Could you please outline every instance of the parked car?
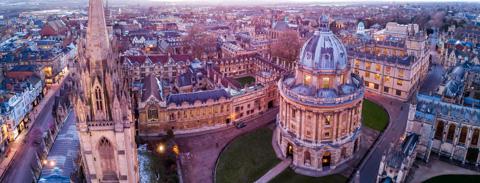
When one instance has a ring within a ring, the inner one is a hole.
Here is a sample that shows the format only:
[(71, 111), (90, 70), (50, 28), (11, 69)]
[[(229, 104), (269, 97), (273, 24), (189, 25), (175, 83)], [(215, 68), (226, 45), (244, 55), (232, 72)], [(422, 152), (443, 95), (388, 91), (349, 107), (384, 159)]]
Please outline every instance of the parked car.
[(247, 125), (243, 122), (238, 122), (240, 123), (236, 123), (235, 125), (237, 129), (240, 129), (245, 127)]

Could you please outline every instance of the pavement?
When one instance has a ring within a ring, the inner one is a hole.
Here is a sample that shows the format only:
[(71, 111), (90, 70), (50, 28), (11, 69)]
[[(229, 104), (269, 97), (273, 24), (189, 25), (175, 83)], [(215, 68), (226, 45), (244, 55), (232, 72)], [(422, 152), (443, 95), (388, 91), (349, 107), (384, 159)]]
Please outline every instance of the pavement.
[(292, 162), (292, 160), (291, 158), (287, 158), (285, 159), (279, 163), (265, 174), (254, 183), (266, 183), (268, 182), (281, 173), (286, 169), (287, 169)]
[(31, 165), (36, 155), (38, 145), (34, 142), (38, 139), (42, 138), (43, 132), (48, 129), (50, 123), (54, 122), (54, 118), (52, 112), (55, 96), (59, 96), (59, 90), (63, 84), (68, 75), (66, 75), (60, 82), (60, 84), (53, 84), (39, 105), (32, 110), (31, 115), (32, 122), (29, 128), (25, 133), (21, 133), (14, 141), (10, 143), (8, 157), (3, 160), (0, 165), (0, 182), (10, 182), (15, 183), (32, 182), (33, 180)]
[(183, 175), (183, 181), (187, 183), (203, 182), (204, 183), (214, 182), (215, 169), (217, 160), (221, 152), (227, 144), (240, 135), (253, 131), (261, 127), (274, 122), (278, 113), (278, 108), (274, 108), (266, 112), (262, 115), (256, 118), (246, 121), (247, 126), (238, 130), (234, 127), (225, 128), (214, 131), (210, 131), (193, 135), (178, 137), (175, 140), (179, 146), (181, 153), (180, 155), (181, 167)]
[(450, 175), (454, 174), (469, 175), (480, 175), (480, 172), (474, 171), (457, 166), (434, 158), (432, 158), (429, 163), (425, 165), (421, 165), (413, 171), (411, 169), (410, 174), (413, 174), (413, 179), (407, 182), (415, 183), (422, 182), (423, 182), (431, 178), (442, 175)]

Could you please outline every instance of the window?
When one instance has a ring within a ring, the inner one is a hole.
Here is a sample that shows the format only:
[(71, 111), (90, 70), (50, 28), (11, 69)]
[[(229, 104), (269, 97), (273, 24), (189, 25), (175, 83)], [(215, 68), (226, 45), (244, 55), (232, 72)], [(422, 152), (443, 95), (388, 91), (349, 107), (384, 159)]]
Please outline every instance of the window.
[(367, 62), (365, 64), (366, 66), (366, 70), (370, 70), (371, 68), (371, 63)]
[(112, 145), (109, 140), (104, 137), (102, 137), (99, 142), (98, 145), (98, 151), (99, 153), (101, 166), (104, 177), (107, 176), (116, 176), (116, 168), (114, 158), (114, 150)]
[(327, 126), (331, 124), (331, 116), (326, 116), (325, 122), (325, 126), (326, 124)]
[(381, 69), (381, 65), (380, 64), (376, 64), (375, 66), (375, 70), (378, 71), (382, 70)]
[(401, 96), (401, 92), (402, 94), (401, 90), (396, 90), (396, 94), (397, 96)]
[(451, 124), (448, 129), (447, 137), (446, 141), (447, 139), (447, 142), (453, 142), (456, 128), (455, 124)]
[(329, 137), (330, 135), (330, 133), (329, 132), (325, 132), (324, 135), (325, 137)]
[(480, 136), (480, 131), (479, 129), (475, 129), (472, 136), (471, 141), (471, 145), (476, 145), (478, 144), (479, 134)]
[(322, 79), (322, 88), (329, 88), (329, 82), (330, 78), (326, 77)]
[(384, 87), (384, 93), (388, 93), (389, 92), (389, 88), (388, 87)]
[(398, 76), (402, 78), (404, 77), (404, 70), (403, 69), (399, 69)]
[(389, 82), (390, 81), (390, 77), (388, 76), (385, 77), (385, 82)]
[(391, 68), (392, 67), (388, 66), (385, 68), (385, 71), (388, 75), (391, 71)]
[(365, 77), (368, 78), (370, 77), (370, 72), (365, 72)]
[(402, 86), (403, 84), (402, 80), (397, 80), (397, 84), (398, 86)]
[(361, 63), (357, 60), (355, 60), (355, 68), (358, 68), (360, 64)]
[(375, 74), (375, 78), (376, 80), (380, 80), (381, 76), (380, 78), (380, 74)]
[(465, 144), (466, 140), (466, 138), (468, 130), (466, 126), (465, 126), (461, 128), (460, 134), (459, 143), (464, 144)]
[(96, 103), (96, 107), (98, 109), (96, 110), (103, 111), (103, 107), (102, 94), (100, 87), (97, 86), (95, 90)]
[(296, 116), (296, 110), (294, 109), (292, 109), (292, 118), (295, 118)]
[(304, 78), (304, 84), (306, 85), (310, 85), (311, 83), (311, 76), (309, 75), (305, 75)]
[(157, 109), (153, 108), (152, 108), (148, 110), (148, 119), (151, 120), (157, 120), (158, 118), (158, 113)]
[(374, 89), (379, 89), (379, 85), (378, 84), (374, 84)]

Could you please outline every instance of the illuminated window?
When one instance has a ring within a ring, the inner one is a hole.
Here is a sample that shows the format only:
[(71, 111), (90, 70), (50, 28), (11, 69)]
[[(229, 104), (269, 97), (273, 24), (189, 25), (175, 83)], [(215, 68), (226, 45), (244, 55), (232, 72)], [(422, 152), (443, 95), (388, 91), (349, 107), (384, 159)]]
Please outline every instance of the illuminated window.
[(325, 125), (327, 125), (327, 126), (331, 124), (331, 116), (327, 116), (325, 120)]
[(326, 77), (322, 79), (322, 88), (329, 88), (329, 82), (330, 78)]
[(361, 63), (357, 60), (355, 60), (355, 68), (358, 68), (360, 64)]
[(376, 80), (380, 80), (380, 74), (375, 74), (375, 78)]
[(403, 69), (399, 69), (398, 76), (400, 77), (404, 77), (404, 70)]
[(385, 82), (389, 82), (390, 81), (390, 77), (388, 76), (385, 77)]
[(369, 72), (365, 72), (365, 77), (368, 78), (370, 77), (370, 73)]
[(381, 69), (381, 65), (380, 64), (376, 64), (375, 69), (376, 71), (380, 71)]
[(402, 86), (403, 84), (402, 80), (397, 80), (397, 84), (398, 86)]
[(305, 75), (304, 78), (304, 84), (306, 85), (310, 85), (311, 83), (311, 76), (309, 75)]
[(389, 67), (388, 65), (385, 69), (386, 73), (390, 73), (391, 69), (390, 65)]
[(367, 62), (366, 62), (365, 66), (366, 64), (366, 69), (369, 70), (371, 69), (371, 63)]

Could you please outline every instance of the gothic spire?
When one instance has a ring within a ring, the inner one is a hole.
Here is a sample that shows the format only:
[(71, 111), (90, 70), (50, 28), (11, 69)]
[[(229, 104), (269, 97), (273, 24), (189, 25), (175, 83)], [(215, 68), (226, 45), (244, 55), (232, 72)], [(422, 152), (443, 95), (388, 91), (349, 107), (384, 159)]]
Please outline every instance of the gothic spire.
[(89, 0), (88, 24), (87, 31), (86, 40), (87, 44), (86, 45), (87, 57), (90, 61), (90, 65), (95, 68), (101, 68), (103, 63), (107, 58), (109, 52), (110, 46), (107, 30), (105, 16), (104, 5), (103, 0)]

